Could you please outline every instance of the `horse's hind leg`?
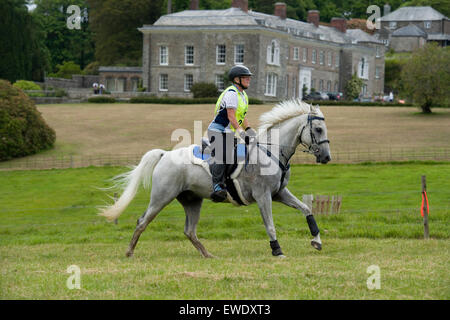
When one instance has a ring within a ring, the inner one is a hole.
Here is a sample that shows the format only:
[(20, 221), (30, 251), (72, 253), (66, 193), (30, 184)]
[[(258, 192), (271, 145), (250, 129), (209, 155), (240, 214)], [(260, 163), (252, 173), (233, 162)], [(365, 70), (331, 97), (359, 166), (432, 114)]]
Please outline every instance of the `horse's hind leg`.
[(162, 190), (159, 193), (154, 187), (152, 190), (150, 203), (145, 213), (138, 219), (136, 228), (134, 232), (133, 236), (126, 254), (127, 257), (132, 257), (133, 253), (140, 236), (147, 226), (157, 215), (160, 211), (176, 197), (176, 193), (168, 194), (166, 190)]
[(206, 249), (197, 237), (196, 232), (197, 224), (199, 220), (200, 216), (200, 211), (203, 199), (194, 195), (192, 192), (187, 191), (180, 194), (176, 199), (183, 205), (186, 215), (186, 220), (185, 224), (184, 233), (198, 251), (206, 258), (212, 258), (213, 256)]

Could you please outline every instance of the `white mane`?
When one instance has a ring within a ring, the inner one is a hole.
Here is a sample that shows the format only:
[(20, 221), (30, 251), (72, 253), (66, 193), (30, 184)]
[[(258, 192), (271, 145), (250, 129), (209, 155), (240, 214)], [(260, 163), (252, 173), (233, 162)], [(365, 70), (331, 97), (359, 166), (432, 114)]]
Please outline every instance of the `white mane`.
[(260, 123), (259, 130), (268, 130), (272, 127), (288, 119), (301, 115), (310, 113), (317, 116), (324, 117), (318, 106), (313, 106), (304, 102), (299, 99), (293, 99), (289, 100), (283, 101), (276, 105), (272, 110), (265, 113), (260, 116)]

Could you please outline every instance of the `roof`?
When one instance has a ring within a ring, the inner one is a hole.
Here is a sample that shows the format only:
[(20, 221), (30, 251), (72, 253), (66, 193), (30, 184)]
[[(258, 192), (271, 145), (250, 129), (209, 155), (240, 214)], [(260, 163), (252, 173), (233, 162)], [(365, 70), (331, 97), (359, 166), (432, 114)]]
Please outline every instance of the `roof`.
[(443, 41), (445, 40), (450, 41), (450, 34), (444, 34), (440, 33), (442, 34), (428, 34), (428, 40), (432, 40)]
[(407, 7), (402, 7), (380, 18), (380, 20), (384, 22), (395, 21), (431, 21), (436, 20), (449, 19), (447, 17), (436, 10), (429, 6), (414, 7), (410, 7), (406, 6)]
[(133, 72), (138, 73), (142, 72), (142, 68), (140, 67), (126, 67), (108, 66), (100, 66), (99, 68), (99, 72), (128, 72), (132, 73)]
[(380, 44), (382, 44), (382, 41), (378, 40), (376, 36), (371, 35), (360, 29), (347, 29), (347, 34), (352, 38), (358, 42), (370, 42)]
[(427, 33), (420, 28), (416, 25), (412, 24), (410, 24), (406, 26), (398, 29), (393, 32), (392, 35), (394, 37), (422, 37), (427, 38)]
[(282, 19), (278, 16), (257, 12), (250, 10), (247, 12), (243, 11), (239, 8), (233, 8), (223, 9), (225, 10), (187, 10), (162, 16), (152, 25), (145, 25), (138, 30), (142, 31), (160, 29), (169, 29), (183, 27), (201, 28), (206, 26), (214, 28), (244, 28), (248, 27), (259, 28), (265, 28), (289, 33), (295, 36), (320, 40), (338, 43), (352, 43), (352, 38), (347, 34), (339, 31), (332, 27), (320, 25), (317, 27), (311, 23), (301, 21), (288, 18)]

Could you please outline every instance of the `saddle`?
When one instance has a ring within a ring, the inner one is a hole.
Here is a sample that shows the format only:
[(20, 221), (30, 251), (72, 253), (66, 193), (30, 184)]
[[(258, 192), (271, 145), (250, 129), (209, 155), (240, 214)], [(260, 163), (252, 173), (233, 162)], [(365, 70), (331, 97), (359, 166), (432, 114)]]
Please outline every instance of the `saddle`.
[[(228, 200), (236, 205), (248, 205), (249, 203), (243, 198), (238, 181), (236, 179), (240, 173), (246, 162), (248, 151), (247, 145), (244, 143), (237, 143), (238, 139), (236, 137), (234, 140), (233, 158), (234, 160), (232, 164), (226, 164), (225, 182), (228, 194)], [(196, 145), (193, 148), (193, 156), (198, 159), (202, 160), (206, 162), (210, 165), (213, 159), (211, 155), (211, 147), (209, 142), (206, 138), (202, 138), (201, 145), (202, 146)]]

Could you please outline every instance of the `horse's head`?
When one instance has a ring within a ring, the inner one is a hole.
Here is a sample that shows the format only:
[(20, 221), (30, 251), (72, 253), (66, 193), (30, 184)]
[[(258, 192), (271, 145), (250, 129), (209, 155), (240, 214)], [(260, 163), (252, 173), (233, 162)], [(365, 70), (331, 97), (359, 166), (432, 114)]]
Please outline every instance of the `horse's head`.
[(298, 142), (307, 148), (306, 151), (312, 154), (316, 157), (316, 162), (324, 164), (328, 163), (331, 159), (331, 157), (329, 145), (329, 141), (327, 137), (327, 129), (323, 115), (317, 107), (313, 112), (308, 114), (305, 122), (299, 129)]

